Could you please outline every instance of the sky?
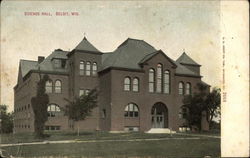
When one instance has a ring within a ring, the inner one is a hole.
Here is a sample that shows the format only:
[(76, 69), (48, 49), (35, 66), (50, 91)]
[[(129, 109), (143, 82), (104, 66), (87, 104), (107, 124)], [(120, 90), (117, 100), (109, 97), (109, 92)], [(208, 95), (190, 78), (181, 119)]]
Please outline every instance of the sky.
[[(72, 50), (82, 40), (85, 35), (90, 42), (99, 50), (105, 52), (113, 51), (124, 41), (128, 38), (142, 39), (157, 49), (161, 49), (166, 55), (175, 60), (183, 53), (183, 50), (198, 63), (202, 65), (201, 70), (202, 80), (214, 87), (218, 87), (221, 83), (221, 55), (220, 3), (215, 1), (148, 1), (144, 2), (138, 1), (97, 1), (93, 2), (85, 1), (71, 1), (51, 2), (47, 1), (31, 2), (25, 1), (21, 2), (13, 1), (11, 2), (2, 2), (1, 7), (1, 100), (0, 104), (5, 104), (9, 106), (9, 110), (13, 110), (14, 105), (14, 93), (13, 88), (17, 82), (18, 68), (20, 59), (37, 60), (37, 56), (47, 56), (54, 50), (60, 48), (64, 50)], [(79, 16), (56, 16), (56, 12), (77, 12)], [(25, 12), (39, 12), (40, 16), (25, 16)], [(42, 16), (42, 12), (50, 13), (53, 16)]]

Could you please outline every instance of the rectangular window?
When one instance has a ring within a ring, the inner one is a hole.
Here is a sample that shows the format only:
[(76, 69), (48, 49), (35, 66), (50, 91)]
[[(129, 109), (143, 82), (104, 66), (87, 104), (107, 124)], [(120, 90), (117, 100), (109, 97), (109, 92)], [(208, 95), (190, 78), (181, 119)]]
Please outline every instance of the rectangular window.
[(91, 90), (87, 89), (85, 91), (85, 95), (88, 95), (90, 91)]
[(61, 68), (61, 66), (62, 64), (60, 59), (54, 59), (54, 67), (57, 68)]
[(103, 109), (102, 112), (102, 118), (106, 118), (106, 109)]
[(90, 62), (87, 62), (86, 65), (86, 75), (89, 76), (90, 76), (91, 72), (91, 66)]
[(85, 94), (85, 91), (82, 89), (80, 89), (79, 92), (79, 96), (81, 96)]
[(81, 76), (84, 75), (84, 62), (82, 61), (80, 61), (79, 69), (79, 73)]

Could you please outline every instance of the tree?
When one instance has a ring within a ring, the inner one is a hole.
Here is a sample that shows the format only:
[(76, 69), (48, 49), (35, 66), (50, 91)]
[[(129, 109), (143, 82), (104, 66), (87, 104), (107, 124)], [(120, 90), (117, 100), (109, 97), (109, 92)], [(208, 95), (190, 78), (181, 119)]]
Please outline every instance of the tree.
[[(74, 98), (74, 100), (72, 101), (69, 100), (65, 98), (65, 99), (68, 103), (63, 110), (65, 111), (65, 115), (67, 115), (71, 120), (76, 121), (84, 120), (87, 116), (91, 116), (92, 111), (97, 105), (97, 98), (98, 96), (97, 91), (96, 89), (92, 89), (87, 95), (83, 95), (79, 97)], [(78, 136), (79, 134), (79, 123), (78, 125)]]
[(221, 97), (220, 92), (222, 91), (218, 88), (213, 88), (212, 92), (209, 93), (206, 98), (205, 103), (205, 109), (207, 114), (206, 117), (207, 115), (207, 120), (209, 123), (210, 124), (214, 117), (216, 117), (220, 115), (220, 109), (221, 101)]
[(7, 112), (7, 105), (0, 105), (0, 118), (1, 122), (0, 120), (1, 126), (0, 124), (1, 129), (1, 133), (12, 133), (13, 131), (13, 112)]
[(188, 120), (189, 126), (196, 126), (200, 130), (201, 128), (202, 112), (206, 111), (206, 118), (209, 124), (210, 124), (214, 117), (218, 115), (220, 111), (220, 89), (218, 89), (214, 88), (212, 92), (209, 92), (207, 86), (199, 83), (197, 86), (199, 90), (198, 93), (194, 93), (194, 95), (185, 96), (183, 102), (185, 104), (184, 106), (188, 108), (188, 114), (186, 118)]
[(48, 75), (44, 75), (42, 79), (40, 73), (39, 75), (39, 80), (37, 84), (37, 89), (36, 96), (31, 98), (31, 103), (34, 114), (34, 125), (36, 137), (43, 137), (45, 136), (43, 132), (44, 132), (44, 127), (45, 123), (48, 119), (47, 109), (49, 101), (49, 97), (46, 93), (45, 86), (47, 81), (49, 81), (49, 77)]

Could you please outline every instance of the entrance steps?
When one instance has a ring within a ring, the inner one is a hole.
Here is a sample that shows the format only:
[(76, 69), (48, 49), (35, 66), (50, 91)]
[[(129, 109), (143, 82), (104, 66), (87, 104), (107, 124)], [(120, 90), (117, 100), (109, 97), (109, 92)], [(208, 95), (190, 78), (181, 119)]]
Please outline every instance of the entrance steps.
[(151, 128), (150, 130), (145, 133), (176, 133), (176, 131), (172, 131), (171, 129), (167, 128)]

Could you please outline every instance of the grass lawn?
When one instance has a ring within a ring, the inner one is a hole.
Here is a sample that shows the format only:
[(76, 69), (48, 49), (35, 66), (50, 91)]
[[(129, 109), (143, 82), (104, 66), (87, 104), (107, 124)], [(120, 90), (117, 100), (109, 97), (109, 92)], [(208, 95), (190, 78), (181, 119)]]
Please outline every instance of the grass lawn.
[[(43, 156), (60, 156), (79, 157), (83, 156), (88, 157), (131, 157), (135, 156), (142, 157), (184, 157), (204, 157), (205, 155), (209, 155), (213, 157), (220, 157), (220, 139), (214, 138), (210, 138), (198, 137), (201, 139), (174, 139), (177, 138), (193, 138), (192, 136), (188, 136), (164, 134), (156, 134), (134, 133), (125, 133), (113, 134), (106, 132), (83, 132), (79, 137), (72, 133), (54, 133), (46, 140), (58, 140), (67, 139), (88, 140), (121, 140), (136, 139), (163, 138), (171, 138), (166, 140), (140, 141), (128, 141), (100, 142), (79, 143), (57, 144), (29, 145), (22, 146), (6, 147), (2, 148), (6, 150), (14, 156), (17, 152), (19, 147), (20, 152), (18, 156), (26, 157)], [(19, 134), (14, 136), (10, 136), (4, 135), (2, 140), (29, 142), (36, 141), (31, 134)]]
[[(169, 134), (149, 134), (141, 132), (121, 133), (112, 133), (101, 131), (98, 132), (81, 132), (79, 136), (77, 136), (77, 134), (73, 132), (49, 132), (45, 133), (51, 135), (47, 138), (43, 139), (36, 139), (32, 133), (28, 133), (8, 134), (3, 134), (1, 137), (1, 144), (20, 143), (35, 142), (47, 140), (51, 141), (58, 140), (105, 140), (116, 139), (114, 140), (121, 139), (134, 139), (153, 138), (164, 138), (171, 137), (171, 135)], [(191, 137), (189, 136), (185, 136), (175, 135), (175, 137)]]

